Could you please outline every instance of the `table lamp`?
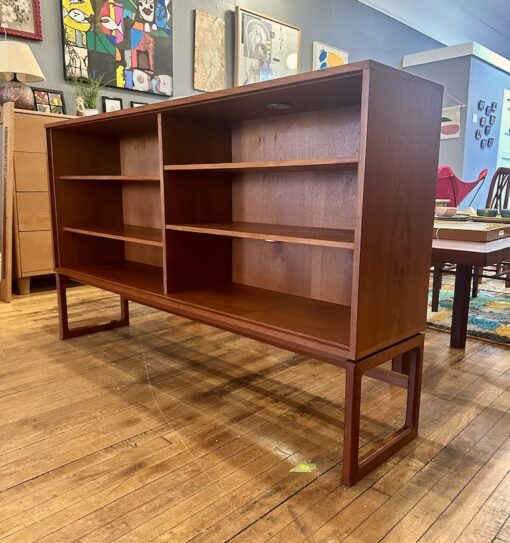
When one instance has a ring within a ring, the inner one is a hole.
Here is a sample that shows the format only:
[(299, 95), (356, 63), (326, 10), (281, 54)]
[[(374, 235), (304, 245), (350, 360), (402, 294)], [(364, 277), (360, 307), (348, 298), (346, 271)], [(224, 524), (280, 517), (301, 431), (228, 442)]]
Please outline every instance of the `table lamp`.
[(0, 106), (7, 102), (15, 102), (15, 107), (23, 109), (34, 109), (34, 98), (32, 90), (26, 83), (42, 81), (45, 79), (44, 75), (29, 46), (20, 42), (2, 40), (0, 43)]

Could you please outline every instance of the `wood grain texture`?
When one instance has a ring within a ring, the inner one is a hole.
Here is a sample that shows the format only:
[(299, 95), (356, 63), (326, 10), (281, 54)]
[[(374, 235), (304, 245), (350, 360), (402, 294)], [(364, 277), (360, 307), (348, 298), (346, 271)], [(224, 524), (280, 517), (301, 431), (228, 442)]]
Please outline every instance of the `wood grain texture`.
[(359, 251), (355, 256), (355, 271), (353, 301), (354, 314), (352, 335), (355, 339), (357, 357), (365, 355), (425, 328), (428, 284), (431, 255), (431, 236), (433, 221), (434, 196), (439, 146), (438, 134), (442, 97), (441, 87), (424, 86), (420, 80), (394, 78), (392, 72), (385, 70), (365, 71), (366, 99), (364, 105), (362, 145), (360, 151), (360, 185), (358, 195), (358, 213), (356, 229)]
[(34, 191), (48, 191), (48, 158), (46, 152), (42, 153), (14, 152), (15, 183), (17, 192)]
[(349, 249), (353, 249), (354, 231), (334, 229), (316, 228), (259, 223), (233, 222), (232, 223), (180, 224), (166, 225), (167, 230), (181, 231), (260, 240), (285, 242), (292, 243)]
[(162, 241), (161, 230), (155, 228), (130, 225), (123, 225), (120, 227), (94, 227), (90, 226), (76, 227), (64, 227), (64, 231), (68, 232), (72, 232), (85, 235), (131, 242), (143, 245), (149, 245), (158, 247), (162, 247)]
[(304, 160), (239, 162), (229, 163), (192, 164), (176, 165), (168, 165), (164, 167), (165, 171), (193, 171), (248, 172), (270, 172), (301, 171), (343, 170), (356, 168), (358, 162), (357, 157), (349, 157), (345, 158), (317, 158)]
[(50, 230), (51, 226), (50, 219), (49, 200), (48, 191), (42, 192), (16, 192), (16, 198), (17, 214), (18, 222), (17, 226), (20, 232), (42, 230)]
[(49, 231), (19, 232), (21, 265), (20, 276), (29, 275), (33, 275), (37, 272), (46, 273), (51, 273), (54, 267), (52, 249), (52, 243), (51, 232)]
[[(0, 445), (0, 536), (8, 542), (65, 541), (183, 541), (251, 543), (261, 541), (303, 543), (335, 540), (404, 542), (431, 541), (467, 541), (507, 543), (510, 532), (508, 517), (510, 442), (508, 435), (510, 399), (508, 393), (510, 361), (508, 348), (469, 339), (466, 352), (450, 351), (448, 334), (430, 330), (426, 338), (421, 426), (421, 436), (353, 488), (342, 486), (338, 434), (344, 422), (344, 372), (332, 366), (173, 316), (162, 322), (160, 313), (131, 303), (131, 327), (60, 343), (57, 333), (57, 313), (55, 292), (35, 292), (29, 299), (15, 296), (12, 304), (0, 304), (0, 338), (5, 356), (0, 369), (1, 434), (8, 438)], [(402, 389), (367, 379), (363, 384), (366, 401), (362, 404), (360, 442), (364, 449), (398, 426), (405, 401)], [(103, 322), (118, 315), (118, 297), (89, 287), (69, 288), (70, 316), (73, 325)], [(312, 474), (289, 472), (304, 460), (314, 460), (318, 469)]]

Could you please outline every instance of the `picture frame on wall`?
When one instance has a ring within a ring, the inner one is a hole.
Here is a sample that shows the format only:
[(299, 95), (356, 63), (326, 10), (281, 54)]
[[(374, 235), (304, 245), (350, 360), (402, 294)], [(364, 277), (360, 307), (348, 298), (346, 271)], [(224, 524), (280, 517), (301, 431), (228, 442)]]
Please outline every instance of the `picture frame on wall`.
[(478, 105), (478, 109), (479, 111), (483, 111), (485, 108), (485, 101), (481, 100), (479, 100)]
[(35, 103), (34, 110), (44, 113), (66, 114), (66, 109), (64, 96), (63, 92), (59, 90), (55, 90), (39, 88), (32, 88)]
[(21, 38), (39, 41), (43, 40), (41, 13), (41, 0), (23, 0), (23, 3), (18, 0), (0, 0), (0, 24), (8, 35)]
[(131, 100), (130, 105), (133, 108), (140, 107), (142, 107), (149, 104), (145, 102), (133, 101), (132, 101)]
[(173, 93), (173, 16), (172, 12), (173, 0), (130, 0), (106, 2), (102, 0), (59, 0), (60, 7), (63, 43), (62, 50), (63, 55), (64, 77), (69, 80), (82, 79), (86, 80), (102, 75), (106, 86), (125, 90), (129, 90), (170, 97)]
[(349, 54), (347, 51), (324, 44), (316, 41), (312, 45), (312, 66), (314, 71), (317, 70), (340, 66), (347, 64), (349, 60)]
[(482, 137), (482, 131), (481, 129), (477, 129), (475, 133), (475, 138), (476, 140), (480, 140)]
[(494, 143), (494, 138), (488, 138), (487, 142), (487, 146), (488, 148), (492, 148)]
[(489, 123), (490, 125), (494, 125), (496, 122), (496, 117), (495, 115), (491, 115), (489, 118)]
[(110, 97), (102, 96), (102, 102), (103, 112), (108, 112), (119, 111), (123, 109), (123, 104), (122, 99), (115, 97)]
[(239, 86), (298, 74), (300, 70), (301, 52), (301, 38), (302, 32), (299, 27), (277, 20), (265, 15), (236, 6), (236, 36), (234, 86)]
[(195, 10), (194, 62), (193, 89), (208, 92), (215, 91), (224, 89), (226, 85), (226, 29), (225, 20), (221, 17), (199, 10)]

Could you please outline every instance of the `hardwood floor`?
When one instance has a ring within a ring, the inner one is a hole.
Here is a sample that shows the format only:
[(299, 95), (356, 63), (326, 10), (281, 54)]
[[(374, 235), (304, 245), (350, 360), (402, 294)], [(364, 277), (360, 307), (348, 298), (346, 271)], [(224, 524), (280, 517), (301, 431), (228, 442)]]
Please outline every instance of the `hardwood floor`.
[[(0, 303), (0, 542), (188, 542), (364, 542), (510, 542), (510, 349), (469, 339), (465, 353), (448, 349), (449, 335), (431, 331), (427, 333), (420, 437), (351, 489), (341, 486), (341, 464), (344, 372), (335, 367), (131, 303), (132, 326), (64, 342), (58, 339), (56, 295), (51, 291), (15, 298), (11, 305)], [(403, 416), (404, 390), (366, 378), (361, 440), (364, 446), (397, 427)], [(107, 319), (118, 314), (118, 298), (86, 286), (69, 290), (71, 319), (84, 324)], [(313, 462), (317, 469), (309, 474), (289, 471), (304, 460)]]

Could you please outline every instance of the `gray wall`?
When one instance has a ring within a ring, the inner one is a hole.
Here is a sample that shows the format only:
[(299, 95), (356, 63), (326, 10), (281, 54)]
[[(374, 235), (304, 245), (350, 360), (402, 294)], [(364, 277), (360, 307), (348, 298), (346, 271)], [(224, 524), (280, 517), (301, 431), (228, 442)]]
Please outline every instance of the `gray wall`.
[[(400, 66), (403, 55), (439, 47), (443, 45), (355, 0), (238, 0), (174, 0), (174, 97), (192, 94), (193, 54), (193, 10), (197, 8), (225, 17), (227, 22), (227, 52), (228, 86), (232, 85), (234, 34), (234, 10), (236, 5), (259, 11), (303, 28), (301, 71), (311, 70), (311, 41), (319, 41), (348, 50), (353, 61), (370, 58), (395, 66)], [(40, 42), (29, 42), (46, 76), (46, 81), (38, 85), (45, 88), (60, 89), (65, 91), (68, 112), (74, 113), (75, 107), (72, 86), (63, 80), (63, 70), (61, 38), (60, 0), (42, 0), (42, 11), (44, 40)], [(125, 107), (129, 106), (130, 100), (149, 102), (160, 100), (152, 95), (134, 92), (106, 89), (104, 94), (123, 98)]]
[[(454, 97), (467, 106), (462, 108), (461, 123), (461, 138), (441, 141), (439, 163), (451, 166), (459, 177), (467, 181), (475, 180), (484, 168), (489, 169), (488, 178), (472, 202), (474, 193), (467, 196), (460, 206), (464, 210), (471, 202), (472, 208), (485, 207), (488, 192), (492, 176), (496, 170), (501, 121), (501, 110), (503, 103), (503, 95), (505, 88), (510, 88), (510, 75), (475, 57), (468, 56), (460, 58), (452, 59), (405, 68), (410, 72), (445, 85), (445, 92)], [(494, 138), (494, 146), (490, 149), (480, 147), (480, 140), (475, 139), (476, 129), (480, 128), (479, 119), (483, 114), (478, 109), (479, 100), (485, 101), (487, 106), (494, 101), (498, 103), (497, 118), (496, 124), (492, 127), (490, 136), (482, 135), (483, 139)], [(444, 107), (456, 105), (456, 101), (445, 94)], [(478, 115), (478, 120), (473, 123), (473, 114)]]
[[(462, 104), (467, 106), (468, 102), (470, 73), (471, 64), (470, 57), (464, 57), (415, 66), (405, 69), (409, 72), (444, 85), (445, 93), (443, 105), (447, 107)], [(448, 165), (452, 167), (459, 177), (463, 175), (465, 138), (467, 111), (468, 107), (462, 107), (461, 112), (461, 134), (460, 138), (441, 140), (439, 160), (439, 165)]]

